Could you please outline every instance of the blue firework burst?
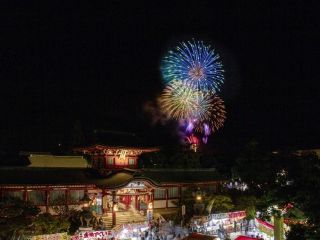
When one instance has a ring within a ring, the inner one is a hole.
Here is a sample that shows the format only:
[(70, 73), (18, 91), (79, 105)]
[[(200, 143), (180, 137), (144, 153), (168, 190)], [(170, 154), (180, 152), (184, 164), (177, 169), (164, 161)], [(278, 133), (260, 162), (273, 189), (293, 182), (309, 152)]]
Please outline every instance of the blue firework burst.
[(169, 51), (168, 55), (164, 57), (161, 68), (164, 81), (168, 83), (174, 80), (183, 81), (188, 86), (197, 90), (215, 92), (219, 91), (221, 85), (224, 81), (224, 72), (222, 63), (219, 60), (219, 55), (211, 47), (206, 45), (201, 41), (194, 41), (182, 42), (173, 50)]

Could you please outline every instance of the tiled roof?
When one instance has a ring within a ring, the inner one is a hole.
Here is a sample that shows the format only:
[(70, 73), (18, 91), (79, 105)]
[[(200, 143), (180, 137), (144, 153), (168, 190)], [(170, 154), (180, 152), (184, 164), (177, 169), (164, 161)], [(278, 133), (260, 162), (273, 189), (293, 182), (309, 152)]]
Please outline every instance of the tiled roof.
[(135, 180), (148, 180), (155, 185), (183, 183), (203, 183), (221, 180), (219, 174), (213, 169), (152, 169), (147, 169), (135, 171), (125, 170), (125, 169), (115, 172), (115, 171), (102, 175), (92, 169), (70, 168), (34, 168), (24, 167), (16, 168), (0, 168), (0, 185), (74, 185), (78, 184), (87, 185), (95, 185), (99, 187), (110, 188), (110, 189), (122, 187)]
[(29, 157), (30, 164), (29, 167), (58, 167), (79, 168), (87, 168), (88, 164), (86, 160), (81, 156), (62, 156), (48, 155), (30, 154)]
[(214, 169), (145, 169), (141, 171), (141, 175), (139, 177), (143, 178), (147, 178), (150, 179), (159, 184), (180, 183), (188, 183), (207, 182), (221, 180), (221, 177), (218, 172)]

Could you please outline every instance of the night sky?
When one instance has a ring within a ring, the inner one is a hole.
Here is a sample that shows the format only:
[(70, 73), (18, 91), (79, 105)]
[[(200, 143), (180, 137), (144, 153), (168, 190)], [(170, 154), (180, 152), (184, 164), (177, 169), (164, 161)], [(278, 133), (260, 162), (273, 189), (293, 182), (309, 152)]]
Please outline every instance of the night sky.
[(134, 6), (121, 2), (102, 1), (97, 5), (65, 1), (53, 1), (49, 4), (35, 4), (25, 1), (19, 5), (7, 3), (2, 6), (0, 63), (1, 91), (1, 147), (35, 151), (46, 150), (59, 143), (66, 144), (75, 124), (80, 124), (87, 137), (95, 130), (135, 132), (157, 146), (172, 141), (173, 125), (152, 125), (150, 117), (143, 109), (146, 102), (154, 100), (163, 88), (159, 69), (161, 59), (166, 52), (180, 41), (196, 38), (211, 44), (220, 55), (226, 72), (224, 86), (221, 94), (226, 103), (228, 116), (225, 127), (208, 140), (213, 145), (230, 146), (240, 144), (253, 138), (273, 148), (288, 146), (311, 148), (319, 146), (320, 125), (319, 94), (320, 69), (319, 65), (320, 51), (320, 29), (319, 8), (315, 1), (292, 1), (282, 4), (277, 1), (243, 1), (237, 4), (224, 4), (211, 1), (194, 1), (189, 4), (175, 1), (135, 1)]

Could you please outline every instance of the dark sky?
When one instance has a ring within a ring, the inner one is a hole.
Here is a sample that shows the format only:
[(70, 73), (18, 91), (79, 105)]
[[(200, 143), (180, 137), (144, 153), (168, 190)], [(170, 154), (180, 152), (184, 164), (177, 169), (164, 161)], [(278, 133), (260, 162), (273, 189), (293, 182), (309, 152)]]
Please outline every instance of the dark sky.
[(319, 89), (320, 72), (319, 68), (320, 48), (319, 8), (316, 1), (292, 1), (288, 3), (276, 1), (242, 1), (236, 4), (207, 1), (194, 1), (189, 4), (176, 1), (136, 1), (131, 6), (124, 1), (101, 1), (99, 6), (89, 1), (85, 4), (66, 1), (53, 1), (49, 4), (33, 4), (26, 1), (19, 5), (7, 3), (2, 6), (0, 63), (1, 91), (1, 145), (14, 145), (19, 149), (40, 150), (58, 142), (68, 141), (72, 127), (78, 120), (86, 133), (99, 129), (135, 132), (153, 139), (156, 144), (161, 144), (169, 139), (172, 128), (168, 126), (151, 126), (151, 121), (142, 109), (145, 102), (154, 100), (163, 87), (159, 69), (159, 64), (164, 53), (179, 41), (193, 38), (202, 39), (211, 44), (220, 54), (226, 71), (225, 84), (221, 94), (227, 105), (228, 119), (223, 129), (208, 141), (233, 146), (253, 137), (273, 147), (292, 145), (307, 147), (320, 146), (319, 140), (320, 130)]

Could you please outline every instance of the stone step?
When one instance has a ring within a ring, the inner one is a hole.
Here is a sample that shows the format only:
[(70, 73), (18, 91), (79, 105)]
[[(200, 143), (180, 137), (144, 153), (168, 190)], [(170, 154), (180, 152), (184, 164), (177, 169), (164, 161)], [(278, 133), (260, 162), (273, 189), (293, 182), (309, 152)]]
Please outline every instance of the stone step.
[[(127, 223), (138, 222), (142, 222), (146, 221), (146, 216), (142, 216), (142, 215), (136, 212), (117, 212), (116, 215), (116, 225), (127, 224)], [(101, 217), (107, 229), (111, 229), (112, 227), (112, 215), (110, 214), (106, 216)]]
[[(117, 218), (116, 221), (118, 223), (124, 223), (139, 222), (143, 222), (147, 220), (143, 218), (137, 219), (138, 218), (134, 219), (121, 219)], [(112, 219), (107, 219), (109, 220), (103, 220), (104, 223), (108, 224), (112, 224)]]

